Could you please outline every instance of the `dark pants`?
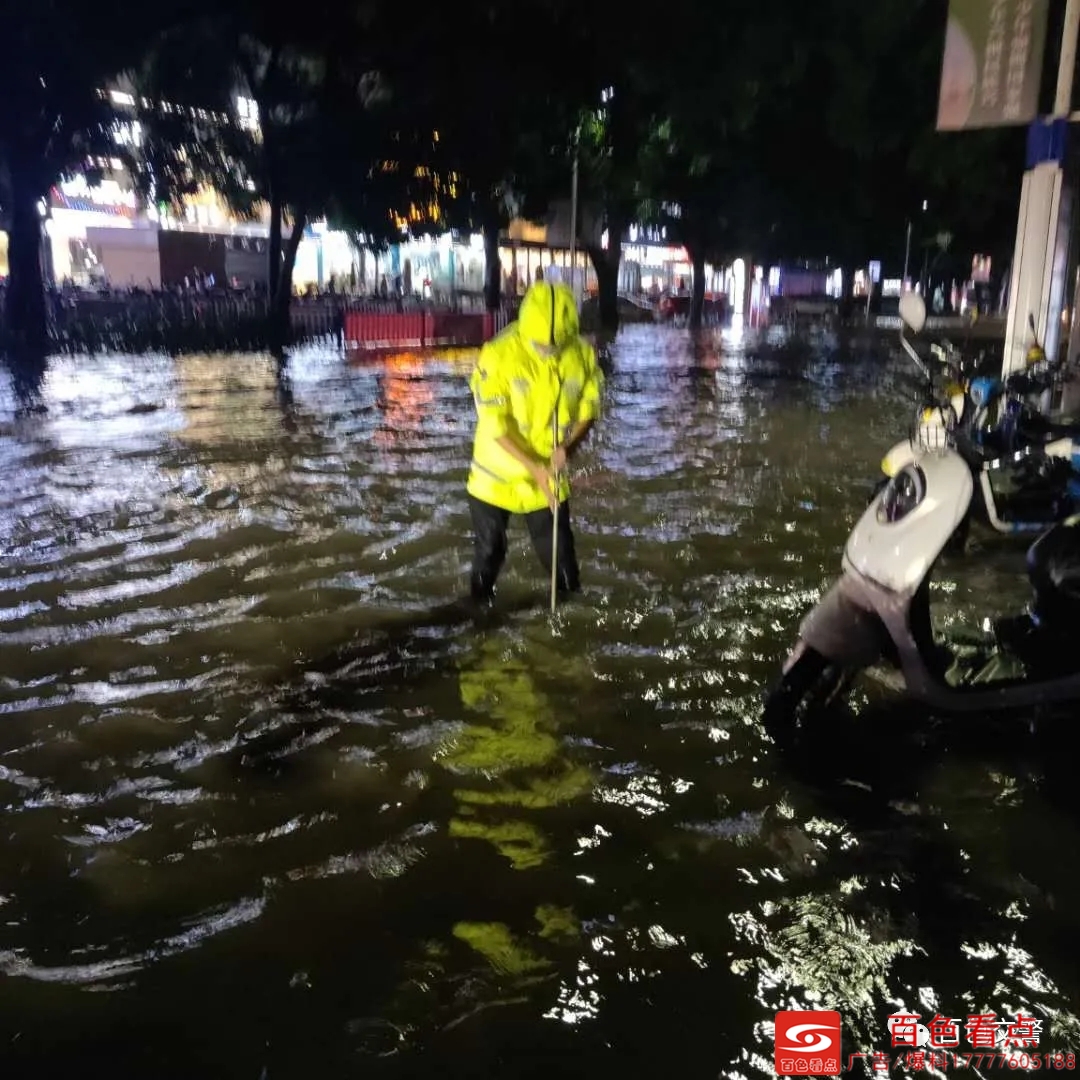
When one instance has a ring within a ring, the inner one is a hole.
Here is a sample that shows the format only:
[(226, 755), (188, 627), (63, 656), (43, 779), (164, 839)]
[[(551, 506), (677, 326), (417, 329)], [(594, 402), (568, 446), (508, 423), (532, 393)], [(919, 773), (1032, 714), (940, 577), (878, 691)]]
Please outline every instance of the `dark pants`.
[[(507, 534), (510, 512), (470, 496), (468, 498), (474, 534), (474, 551), (471, 578), (471, 594), (474, 600), (487, 601), (492, 598), (496, 581), (507, 554)], [(580, 590), (579, 568), (576, 555), (568, 502), (563, 502), (559, 507), (557, 547), (557, 592), (562, 595)], [(524, 515), (534, 549), (549, 578), (551, 574), (553, 519), (551, 509), (546, 508)]]

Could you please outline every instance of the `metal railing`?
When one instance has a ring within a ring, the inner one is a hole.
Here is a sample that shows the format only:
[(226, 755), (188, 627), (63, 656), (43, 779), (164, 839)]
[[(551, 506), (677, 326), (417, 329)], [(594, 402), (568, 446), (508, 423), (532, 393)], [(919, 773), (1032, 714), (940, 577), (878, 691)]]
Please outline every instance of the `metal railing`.
[[(135, 353), (152, 352), (248, 351), (265, 349), (270, 343), (269, 299), (257, 293), (219, 290), (93, 292), (56, 290), (47, 294), (49, 340), (52, 351), (69, 354), (107, 352)], [(391, 298), (326, 295), (294, 298), (290, 306), (290, 339), (287, 344), (330, 342), (344, 344), (344, 324), (348, 312), (428, 314), (434, 315), (483, 313), (483, 301), (466, 295), (453, 305), (419, 298)], [(515, 317), (516, 304), (502, 306), (502, 319)]]

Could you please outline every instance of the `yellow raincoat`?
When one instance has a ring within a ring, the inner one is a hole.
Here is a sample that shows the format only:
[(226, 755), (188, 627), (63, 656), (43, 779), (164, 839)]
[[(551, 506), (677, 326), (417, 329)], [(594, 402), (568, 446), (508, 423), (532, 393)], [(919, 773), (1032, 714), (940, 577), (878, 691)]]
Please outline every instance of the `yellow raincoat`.
[[(549, 462), (553, 452), (553, 415), (558, 408), (559, 442), (564, 442), (578, 423), (598, 419), (603, 381), (593, 348), (580, 337), (578, 314), (573, 294), (566, 285), (538, 282), (529, 289), (521, 304), (518, 319), (482, 348), (470, 380), (478, 417), (467, 490), (475, 498), (518, 515), (547, 508), (548, 499), (527, 468), (496, 442), (499, 438), (510, 433), (541, 462)], [(565, 472), (560, 480), (559, 500), (566, 501), (570, 492)], [(548, 359), (535, 346), (555, 345), (556, 352)]]

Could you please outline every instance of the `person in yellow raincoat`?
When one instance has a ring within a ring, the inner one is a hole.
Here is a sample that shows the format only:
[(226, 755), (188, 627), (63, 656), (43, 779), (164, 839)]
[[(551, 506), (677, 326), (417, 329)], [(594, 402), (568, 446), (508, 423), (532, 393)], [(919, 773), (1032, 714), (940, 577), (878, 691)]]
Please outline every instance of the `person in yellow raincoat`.
[(536, 553), (549, 576), (552, 568), (553, 513), (558, 512), (557, 587), (560, 595), (580, 590), (580, 575), (571, 524), (568, 482), (564, 468), (598, 418), (603, 380), (593, 348), (580, 337), (578, 311), (572, 291), (562, 283), (538, 282), (530, 286), (521, 303), (518, 319), (482, 348), (470, 380), (478, 417), (467, 487), (474, 539), (470, 594), (476, 602), (490, 603), (507, 553), (507, 529), (511, 515), (523, 515)]

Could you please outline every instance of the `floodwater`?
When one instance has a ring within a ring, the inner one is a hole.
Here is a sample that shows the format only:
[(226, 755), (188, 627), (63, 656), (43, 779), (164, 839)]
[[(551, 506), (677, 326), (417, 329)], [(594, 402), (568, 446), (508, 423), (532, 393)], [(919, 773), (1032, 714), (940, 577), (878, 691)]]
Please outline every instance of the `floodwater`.
[[(495, 615), (477, 622), (447, 604), (464, 593), (470, 546), (463, 483), (472, 428), (467, 356), (349, 361), (333, 353), (298, 353), (281, 382), (265, 357), (58, 359), (43, 388), (44, 412), (19, 416), (9, 389), (0, 392), (0, 657), (0, 800), (6, 823), (0, 865), (0, 1063), (6, 1075), (228, 1078), (607, 1075), (751, 1078), (773, 1074), (773, 1014), (783, 1008), (839, 1009), (847, 1052), (891, 1052), (889, 1013), (1033, 1015), (1043, 1023), (1038, 1053), (1080, 1049), (1080, 879), (1073, 862), (1080, 840), (1071, 751), (1021, 722), (950, 725), (862, 683), (851, 713), (796, 762), (779, 758), (760, 727), (760, 702), (804, 611), (830, 579), (883, 451), (907, 426), (903, 363), (889, 342), (764, 344), (645, 327), (626, 329), (607, 356), (606, 418), (584, 456), (573, 508), (587, 591), (550, 619), (546, 583), (518, 524)], [(944, 568), (938, 614), (974, 618), (1024, 602), (1020, 552), (978, 542), (965, 560)]]

